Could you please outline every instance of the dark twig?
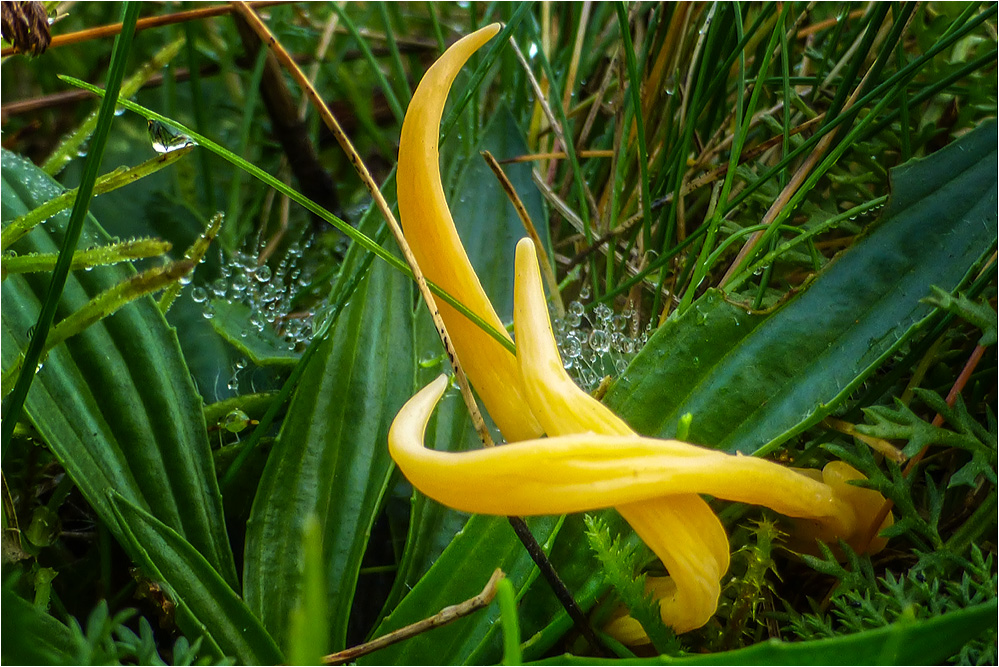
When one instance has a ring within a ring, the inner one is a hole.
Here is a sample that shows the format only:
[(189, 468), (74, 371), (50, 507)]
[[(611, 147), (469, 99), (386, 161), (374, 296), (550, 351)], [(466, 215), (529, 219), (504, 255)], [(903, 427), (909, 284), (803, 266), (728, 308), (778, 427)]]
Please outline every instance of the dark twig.
[[(299, 116), (296, 103), (291, 94), (282, 73), (281, 67), (273, 53), (268, 52), (267, 59), (260, 85), (261, 96), (271, 122), (272, 132), (282, 147), (290, 167), (304, 194), (331, 212), (337, 213), (339, 209), (335, 186), (331, 177), (319, 161), (317, 153), (309, 136), (305, 122)], [(254, 59), (262, 46), (261, 40), (242, 15), (237, 12), (233, 16), (245, 50)], [(324, 229), (327, 225), (314, 216), (317, 225)]]
[(553, 567), (522, 517), (512, 516), (507, 518), (511, 525), (558, 599), (572, 620), (576, 628), (588, 641), (596, 654), (600, 657), (607, 657), (607, 652), (570, 592)]

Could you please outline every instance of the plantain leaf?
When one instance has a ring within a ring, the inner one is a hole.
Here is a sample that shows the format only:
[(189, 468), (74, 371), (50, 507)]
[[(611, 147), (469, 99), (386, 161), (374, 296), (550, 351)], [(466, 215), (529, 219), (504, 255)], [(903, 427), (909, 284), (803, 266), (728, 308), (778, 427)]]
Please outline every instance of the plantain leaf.
[(674, 434), (680, 416), (692, 413), (689, 441), (733, 452), (767, 451), (824, 418), (908, 338), (933, 309), (919, 301), (930, 293), (932, 284), (953, 290), (996, 239), (996, 124), (989, 122), (928, 158), (911, 161), (892, 171), (893, 193), (883, 219), (868, 235), (834, 260), (804, 292), (769, 314), (754, 314), (728, 302), (715, 290), (660, 328), (608, 394), (607, 403), (641, 433), (664, 438)]
[[(200, 401), (174, 333), (149, 295), (122, 307), (117, 313), (94, 324), (51, 351), (38, 372), (26, 401), (26, 414), (97, 513), (124, 545), (128, 543), (105, 494), (111, 488), (185, 537), (235, 589), (239, 586), (224, 524), (221, 502)], [(48, 283), (46, 274), (10, 276), (2, 285), (2, 353), (4, 369), (8, 369), (27, 345), (28, 331), (34, 324)], [(7, 222), (64, 191), (58, 184), (25, 159), (4, 150), (2, 162), (2, 219)], [(103, 291), (137, 274), (128, 263), (70, 274), (56, 316), (64, 319)], [(63, 211), (13, 245), (17, 253), (57, 253), (69, 213)], [(88, 216), (80, 242), (86, 246), (106, 244), (111, 240), (92, 216)]]
[(942, 664), (965, 644), (989, 628), (994, 628), (997, 609), (996, 600), (922, 621), (899, 621), (885, 627), (834, 638), (793, 643), (771, 639), (743, 649), (720, 653), (674, 658), (667, 656), (641, 659), (605, 660), (565, 655), (527, 664), (542, 665), (805, 665), (813, 664), (836, 665), (927, 665)]
[[(359, 285), (330, 334), (306, 368), (260, 482), (248, 526), (244, 572), (247, 602), (281, 644), (287, 641), (289, 616), (299, 595), (302, 579), (302, 530), (305, 517), (313, 512), (320, 522), (329, 600), (333, 600), (328, 638), (331, 651), (344, 648), (348, 618), (362, 557), (393, 467), (387, 448), (387, 432), (392, 419), (413, 391), (414, 367), (411, 280), (379, 261)], [(348, 256), (343, 273), (365, 269)]]
[(180, 611), (179, 622), (190, 637), (205, 636), (207, 645), (223, 655), (235, 656), (240, 664), (281, 664), (283, 658), (274, 641), (242, 600), (195, 548), (180, 535), (148, 513), (111, 489), (108, 494), (112, 508), (125, 530), (126, 538), (143, 569), (165, 587)]

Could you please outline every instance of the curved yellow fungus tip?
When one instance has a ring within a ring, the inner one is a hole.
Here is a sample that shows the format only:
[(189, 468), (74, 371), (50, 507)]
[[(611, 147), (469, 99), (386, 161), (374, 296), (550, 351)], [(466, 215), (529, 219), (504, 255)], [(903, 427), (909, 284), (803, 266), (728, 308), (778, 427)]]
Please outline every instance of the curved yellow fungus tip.
[[(823, 471), (794, 470), (766, 460), (725, 453), (677, 441), (641, 437), (608, 408), (575, 385), (564, 369), (553, 336), (533, 242), (525, 238), (517, 246), (515, 298), (516, 358), (491, 337), (444, 303), (440, 307), (460, 360), (493, 419), (511, 444), (490, 449), (455, 453), (425, 449), (423, 442), (428, 420), (449, 382), (442, 374), (409, 400), (395, 418), (388, 436), (391, 455), (410, 482), (423, 493), (448, 506), (468, 512), (501, 515), (560, 514), (615, 507), (668, 568), (669, 580), (651, 580), (665, 623), (680, 633), (703, 626), (717, 610), (721, 579), (729, 566), (729, 545), (723, 526), (701, 495), (766, 506), (795, 520), (795, 545), (809, 549), (817, 538), (830, 543), (842, 538), (858, 551), (883, 501), (880, 494), (848, 483), (863, 477), (844, 462), (829, 463)], [(443, 195), (438, 164), (438, 128), (449, 86), (468, 57), (500, 29), (493, 24), (459, 41), (427, 72), (414, 97), (403, 125), (398, 171), (398, 199), (405, 232), (424, 273), (499, 331), (504, 330), (466, 256)], [(627, 643), (640, 643), (648, 638), (634, 619), (620, 615), (606, 629)], [(876, 540), (868, 550), (881, 550), (885, 540)]]
[[(505, 328), (478, 280), (459, 238), (445, 198), (440, 175), (438, 148), (439, 127), (444, 106), (452, 82), (467, 59), (500, 30), (500, 24), (491, 24), (459, 40), (426, 72), (411, 101), (401, 131), (397, 177), (397, 193), (402, 227), (413, 253), (426, 277), (454, 296), (496, 330), (505, 334)], [(515, 357), (497, 341), (446, 303), (439, 301), (439, 308), (460, 362), (470, 381), (488, 408), (490, 415), (508, 441), (540, 436), (543, 430), (524, 407)]]

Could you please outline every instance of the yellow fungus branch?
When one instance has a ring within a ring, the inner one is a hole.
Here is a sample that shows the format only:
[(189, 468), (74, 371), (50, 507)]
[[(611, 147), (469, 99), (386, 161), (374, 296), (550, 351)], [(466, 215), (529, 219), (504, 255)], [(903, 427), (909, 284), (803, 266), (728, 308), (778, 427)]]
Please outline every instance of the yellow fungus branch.
[[(452, 83), (461, 67), (472, 54), (499, 31), (499, 24), (492, 24), (457, 41), (424, 75), (410, 104), (401, 132), (397, 178), (397, 194), (402, 227), (413, 254), (427, 277), (450, 294), (462, 295), (461, 300), (469, 309), (500, 332), (505, 330), (470, 263), (459, 238), (444, 195), (438, 163), (439, 128), (445, 102)], [(540, 436), (540, 425), (526, 415), (514, 355), (480, 328), (445, 303), (440, 303), (439, 309), (463, 368), (500, 430), (509, 441)]]
[[(410, 399), (397, 415), (388, 436), (391, 455), (410, 482), (423, 493), (448, 506), (467, 512), (500, 515), (560, 514), (615, 507), (668, 568), (669, 580), (652, 580), (664, 622), (679, 633), (704, 626), (718, 606), (721, 579), (729, 565), (729, 545), (723, 526), (701, 495), (765, 506), (796, 520), (795, 537), (806, 549), (817, 539), (831, 542), (841, 537), (859, 551), (883, 501), (879, 493), (850, 484), (863, 476), (844, 462), (830, 462), (823, 471), (790, 469), (763, 459), (730, 454), (677, 441), (637, 436), (619, 416), (575, 385), (565, 370), (552, 333), (534, 241), (526, 237), (517, 246), (514, 325), (517, 344), (517, 356), (452, 309), (440, 306), (456, 351), (491, 416), (511, 443), (502, 447), (455, 453), (426, 449), (423, 442), (428, 421), (448, 382), (441, 375)], [(491, 25), (459, 41), (428, 71), (415, 94), (404, 122), (400, 146), (397, 188), (402, 223), (414, 255), (429, 278), (462, 301), (486, 322), (502, 331), (501, 324), (464, 251), (444, 197), (438, 165), (438, 129), (447, 93), (461, 65), (499, 29)], [(620, 639), (639, 644), (646, 636), (633, 618), (619, 617), (607, 627)], [(885, 545), (882, 539), (870, 547), (876, 551)], [(890, 515), (880, 527), (892, 524)]]

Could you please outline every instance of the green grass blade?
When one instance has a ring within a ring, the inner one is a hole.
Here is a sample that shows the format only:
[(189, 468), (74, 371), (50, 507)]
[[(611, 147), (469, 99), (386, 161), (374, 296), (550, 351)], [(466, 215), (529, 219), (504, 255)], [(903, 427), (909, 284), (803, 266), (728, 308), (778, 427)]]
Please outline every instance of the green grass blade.
[[(808, 289), (772, 313), (754, 314), (725, 301), (722, 294), (714, 291), (659, 329), (607, 396), (607, 402), (640, 433), (670, 438), (681, 415), (692, 413), (691, 442), (749, 454), (762, 447), (764, 452), (825, 417), (920, 328), (920, 322), (933, 311), (918, 300), (930, 293), (930, 284), (952, 290), (995, 240), (996, 196), (994, 122), (989, 122), (927, 159), (912, 162), (893, 171), (895, 191), (879, 226), (825, 268)], [(672, 388), (664, 401), (663, 386)]]
[[(136, 181), (174, 163), (189, 153), (194, 147), (184, 147), (155, 157), (131, 168), (122, 167), (101, 176), (96, 180), (93, 192), (94, 196), (107, 193)], [(30, 231), (33, 227), (75, 203), (79, 190), (78, 188), (65, 192), (12, 221), (0, 232), (0, 250), (7, 250), (10, 245)]]
[(386, 77), (366, 40), (360, 35), (355, 24), (346, 11), (337, 4), (332, 4), (333, 9), (339, 16), (342, 22), (356, 42), (359, 48), (376, 76), (399, 126), (401, 127), (404, 119), (404, 111), (391, 85)]
[[(650, 213), (651, 207), (650, 182), (648, 170), (648, 154), (641, 100), (641, 78), (638, 68), (632, 43), (627, 13), (623, 2), (617, 2), (616, 7), (630, 83), (629, 88), (635, 121), (638, 146), (638, 154), (641, 182), (642, 211), (646, 222), (643, 226), (646, 236), (646, 244), (651, 246), (651, 220)], [(630, 130), (626, 127), (625, 132)]]
[[(74, 158), (81, 152), (81, 148), (93, 132), (98, 120), (98, 111), (87, 117), (77, 130), (62, 142), (53, 153), (42, 165), (42, 169), (50, 175), (55, 176)], [(184, 45), (184, 39), (180, 38), (171, 42), (158, 51), (150, 60), (121, 84), (121, 98), (131, 98), (152, 76), (171, 63)]]

